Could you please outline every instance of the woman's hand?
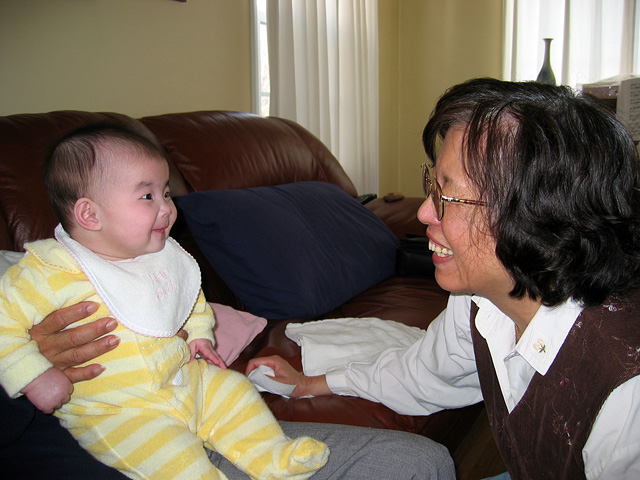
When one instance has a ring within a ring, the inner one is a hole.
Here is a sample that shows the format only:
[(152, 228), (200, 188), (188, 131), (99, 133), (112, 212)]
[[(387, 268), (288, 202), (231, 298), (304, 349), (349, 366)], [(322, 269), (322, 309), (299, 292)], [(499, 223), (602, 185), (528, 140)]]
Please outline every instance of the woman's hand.
[(114, 349), (121, 342), (116, 335), (106, 335), (117, 327), (117, 323), (114, 319), (107, 317), (79, 327), (63, 330), (68, 326), (93, 314), (99, 307), (95, 302), (81, 302), (75, 305), (61, 309), (51, 313), (30, 331), (31, 338), (37, 343), (42, 354), (57, 368), (63, 371), (72, 383), (96, 378), (104, 369), (100, 364), (93, 364), (81, 367), (76, 367)]
[(294, 369), (288, 362), (278, 355), (266, 357), (260, 357), (249, 360), (245, 373), (247, 375), (256, 368), (261, 365), (265, 365), (271, 368), (274, 372), (274, 380), (286, 384), (296, 386), (291, 395), (292, 398), (298, 398), (306, 396), (314, 396), (331, 395), (332, 393), (328, 386), (324, 375), (309, 377)]

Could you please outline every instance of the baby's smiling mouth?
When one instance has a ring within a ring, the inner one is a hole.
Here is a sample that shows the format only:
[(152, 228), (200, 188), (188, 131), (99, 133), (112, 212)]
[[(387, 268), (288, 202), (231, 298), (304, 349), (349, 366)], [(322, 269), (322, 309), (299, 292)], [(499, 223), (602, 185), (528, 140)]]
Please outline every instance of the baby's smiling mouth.
[(431, 241), (429, 241), (429, 249), (435, 253), (436, 255), (440, 257), (444, 257), (453, 256), (453, 252), (451, 249), (437, 245)]

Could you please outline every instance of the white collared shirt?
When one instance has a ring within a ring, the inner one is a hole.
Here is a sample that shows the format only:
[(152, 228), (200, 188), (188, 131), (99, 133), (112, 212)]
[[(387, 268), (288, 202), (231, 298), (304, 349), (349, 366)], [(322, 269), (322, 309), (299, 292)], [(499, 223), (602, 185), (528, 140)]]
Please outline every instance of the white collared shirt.
[[(472, 297), (461, 295), (451, 295), (447, 307), (430, 325), (423, 338), (407, 349), (390, 349), (383, 351), (373, 363), (353, 363), (327, 372), (327, 383), (335, 394), (358, 396), (383, 403), (399, 413), (414, 415), (427, 415), (443, 409), (470, 405), (482, 400), (470, 331), (469, 319)], [(535, 373), (545, 374), (555, 359), (570, 329), (581, 311), (581, 307), (571, 300), (555, 308), (540, 307), (516, 346), (514, 323), (487, 299), (477, 296), (472, 299), (479, 307), (475, 325), (480, 333), (487, 341), (502, 393), (510, 412), (522, 397)], [(613, 391), (605, 402), (596, 419), (583, 451), (586, 478), (591, 479), (640, 479), (640, 376), (636, 376)]]

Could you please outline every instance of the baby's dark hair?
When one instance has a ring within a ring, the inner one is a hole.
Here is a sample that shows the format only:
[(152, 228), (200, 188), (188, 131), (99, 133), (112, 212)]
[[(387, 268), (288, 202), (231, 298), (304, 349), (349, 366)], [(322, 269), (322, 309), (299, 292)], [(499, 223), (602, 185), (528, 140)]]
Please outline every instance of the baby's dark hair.
[(90, 196), (92, 186), (105, 173), (108, 162), (113, 159), (108, 152), (114, 147), (125, 148), (137, 153), (166, 161), (166, 154), (153, 135), (134, 126), (123, 123), (107, 122), (83, 126), (67, 134), (56, 142), (45, 159), (43, 168), (44, 182), (53, 208), (64, 229), (69, 231), (73, 224), (73, 211), (76, 201), (80, 198)]

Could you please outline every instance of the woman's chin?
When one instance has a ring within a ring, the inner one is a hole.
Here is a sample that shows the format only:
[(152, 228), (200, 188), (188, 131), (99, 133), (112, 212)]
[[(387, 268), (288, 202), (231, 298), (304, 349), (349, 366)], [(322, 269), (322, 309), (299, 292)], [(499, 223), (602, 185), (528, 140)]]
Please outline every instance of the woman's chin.
[(436, 265), (435, 272), (435, 279), (439, 286), (444, 290), (454, 293), (463, 292), (467, 290), (466, 286), (462, 284), (459, 280), (457, 275), (447, 272), (445, 268), (441, 266)]

